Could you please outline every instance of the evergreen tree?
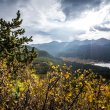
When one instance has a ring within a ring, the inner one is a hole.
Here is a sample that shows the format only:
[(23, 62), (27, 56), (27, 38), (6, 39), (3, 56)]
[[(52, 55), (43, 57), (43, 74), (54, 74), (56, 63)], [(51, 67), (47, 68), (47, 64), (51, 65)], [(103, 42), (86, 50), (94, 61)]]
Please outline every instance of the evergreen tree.
[(31, 62), (32, 62), (33, 58), (35, 58), (37, 55), (35, 51), (34, 52), (34, 48), (30, 51), (25, 44), (31, 41), (32, 41), (32, 37), (23, 37), (25, 36), (21, 37), (21, 34), (22, 36), (25, 32), (25, 30), (24, 29), (20, 27), (22, 23), (23, 20), (20, 17), (20, 11), (17, 12), (17, 16), (16, 18), (11, 20), (12, 21), (8, 21), (1, 19), (0, 20), (0, 59), (2, 59), (6, 58), (9, 65), (11, 65), (14, 61), (15, 60), (19, 62), (21, 62), (27, 64)]

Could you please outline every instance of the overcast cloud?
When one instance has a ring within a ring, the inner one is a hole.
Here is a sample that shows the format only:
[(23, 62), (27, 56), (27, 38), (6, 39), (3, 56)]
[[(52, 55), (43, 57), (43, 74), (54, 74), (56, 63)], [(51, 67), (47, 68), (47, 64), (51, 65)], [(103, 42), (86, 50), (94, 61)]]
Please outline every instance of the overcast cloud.
[(41, 43), (53, 41), (53, 40), (58, 41), (71, 41), (77, 39), (83, 40), (86, 39), (96, 39), (101, 38), (101, 37), (110, 39), (110, 0), (0, 0), (0, 18), (5, 18), (3, 19), (9, 20), (14, 17), (16, 16), (17, 9), (21, 11), (21, 17), (23, 18), (23, 22), (22, 27), (26, 29), (26, 35), (29, 36), (33, 35), (33, 43)]

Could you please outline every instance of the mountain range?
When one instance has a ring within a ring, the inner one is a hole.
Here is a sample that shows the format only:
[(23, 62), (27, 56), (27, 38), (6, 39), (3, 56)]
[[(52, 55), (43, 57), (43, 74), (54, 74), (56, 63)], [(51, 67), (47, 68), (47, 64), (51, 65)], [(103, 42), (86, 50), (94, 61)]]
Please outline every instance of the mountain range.
[(97, 40), (85, 40), (81, 41), (79, 40), (75, 40), (71, 42), (60, 42), (54, 41), (49, 43), (39, 44), (31, 44), (30, 46), (38, 48), (38, 49), (47, 51), (48, 53), (54, 56), (61, 57), (69, 57), (85, 59), (91, 59), (99, 61), (110, 61), (110, 40), (103, 38), (101, 38)]

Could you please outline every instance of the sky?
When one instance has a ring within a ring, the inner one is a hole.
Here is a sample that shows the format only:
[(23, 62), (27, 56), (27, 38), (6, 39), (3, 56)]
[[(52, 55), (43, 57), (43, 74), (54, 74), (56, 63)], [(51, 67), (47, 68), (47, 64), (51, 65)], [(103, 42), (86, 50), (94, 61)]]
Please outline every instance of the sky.
[(22, 26), (26, 31), (25, 35), (29, 36), (33, 36), (33, 42), (31, 43), (37, 44), (50, 42), (52, 41), (67, 42), (75, 40), (95, 39), (104, 38), (110, 39), (110, 0), (0, 0), (0, 18), (2, 18), (6, 20), (11, 20), (11, 19), (16, 17), (16, 13), (19, 9), (21, 13), (21, 17), (23, 20)]

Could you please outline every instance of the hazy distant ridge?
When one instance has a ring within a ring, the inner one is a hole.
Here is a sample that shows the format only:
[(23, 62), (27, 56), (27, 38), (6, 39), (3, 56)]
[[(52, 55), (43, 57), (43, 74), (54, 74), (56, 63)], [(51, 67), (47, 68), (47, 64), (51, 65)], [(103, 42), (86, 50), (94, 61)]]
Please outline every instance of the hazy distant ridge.
[(110, 40), (103, 38), (96, 40), (82, 40), (84, 41), (77, 40), (70, 42), (58, 42), (54, 41), (49, 43), (39, 44), (32, 44), (31, 46), (37, 47), (39, 49), (44, 50), (48, 52), (54, 56), (57, 56), (62, 57), (60, 56), (67, 57), (76, 57), (84, 59), (91, 59), (105, 61), (110, 61)]

